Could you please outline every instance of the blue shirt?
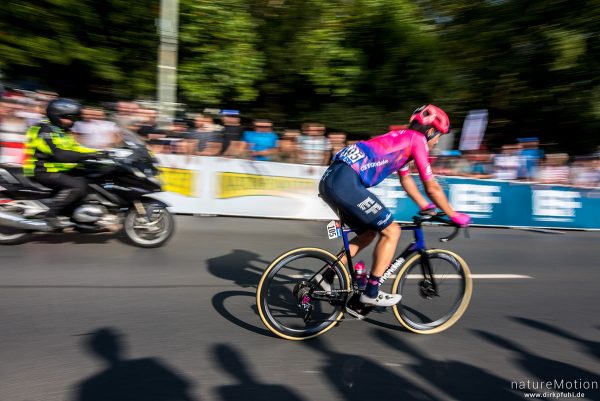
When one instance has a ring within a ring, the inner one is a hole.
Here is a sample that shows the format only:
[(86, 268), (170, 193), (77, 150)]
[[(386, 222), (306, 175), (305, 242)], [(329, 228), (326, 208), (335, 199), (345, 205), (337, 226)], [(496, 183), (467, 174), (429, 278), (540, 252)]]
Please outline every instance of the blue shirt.
[(542, 149), (536, 148), (526, 149), (521, 150), (520, 154), (522, 158), (519, 173), (519, 178), (531, 178), (535, 176), (537, 166), (540, 160), (544, 157), (544, 153)]
[[(248, 143), (251, 151), (262, 151), (275, 148), (278, 140), (278, 136), (273, 132), (266, 132), (246, 131), (243, 133), (242, 140), (247, 143)], [(255, 156), (255, 160), (267, 161), (272, 158), (269, 156), (264, 156)]]

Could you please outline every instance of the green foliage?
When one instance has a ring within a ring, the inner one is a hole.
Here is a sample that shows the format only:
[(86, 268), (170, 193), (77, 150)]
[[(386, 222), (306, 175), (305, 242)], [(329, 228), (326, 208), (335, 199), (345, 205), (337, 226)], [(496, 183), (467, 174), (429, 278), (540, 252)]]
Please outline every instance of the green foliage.
[(217, 105), (224, 101), (253, 101), (258, 94), (254, 84), (262, 74), (263, 57), (256, 49), (257, 36), (255, 23), (249, 14), (248, 4), (241, 0), (183, 0), (181, 5), (180, 58), (180, 67), (179, 84), (185, 99), (196, 102)]
[(156, 2), (151, 0), (106, 0), (101, 2), (90, 0), (31, 1), (23, 0), (5, 0), (0, 8), (0, 68), (15, 78), (29, 80), (56, 87), (71, 95), (87, 96), (107, 92), (120, 96), (136, 96), (153, 94), (155, 79), (157, 38), (154, 26), (154, 19), (157, 15)]

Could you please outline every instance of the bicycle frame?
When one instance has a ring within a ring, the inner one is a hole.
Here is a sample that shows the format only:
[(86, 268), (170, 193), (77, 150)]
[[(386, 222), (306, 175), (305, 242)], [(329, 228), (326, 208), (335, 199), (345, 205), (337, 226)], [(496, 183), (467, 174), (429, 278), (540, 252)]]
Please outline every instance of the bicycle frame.
[[(424, 235), (422, 230), (421, 223), (409, 225), (401, 225), (402, 230), (413, 231), (414, 237), (414, 241), (409, 244), (393, 261), (388, 267), (380, 279), (380, 286), (402, 266), (407, 258), (414, 253), (420, 253), (422, 260), (421, 266), (422, 268), (423, 278), (430, 281), (432, 285), (433, 295), (437, 295), (437, 285), (434, 278), (429, 261), (429, 257), (426, 251), (426, 247)], [(347, 228), (342, 228), (342, 236), (344, 248), (337, 256), (335, 263), (339, 262), (345, 255), (348, 261), (347, 265), (353, 284), (355, 276), (354, 265), (350, 251), (350, 241), (348, 237), (354, 230)], [(328, 266), (324, 266), (317, 274), (322, 272)]]

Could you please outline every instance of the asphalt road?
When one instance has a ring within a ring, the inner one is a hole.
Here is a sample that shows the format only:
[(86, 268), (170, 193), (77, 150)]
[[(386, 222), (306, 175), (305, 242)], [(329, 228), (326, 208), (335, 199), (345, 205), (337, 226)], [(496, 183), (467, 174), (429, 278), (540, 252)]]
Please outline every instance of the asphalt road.
[[(472, 229), (470, 240), (460, 237), (446, 246), (463, 255), (475, 274), (527, 274), (529, 279), (475, 279), (473, 299), (464, 317), (448, 331), (428, 336), (412, 334), (400, 329), (391, 312), (371, 315), (369, 322), (347, 321), (315, 340), (298, 343), (275, 338), (265, 329), (256, 313), (254, 295), (259, 276), (270, 260), (291, 247), (314, 245), (337, 251), (339, 243), (325, 239), (325, 223), (210, 217), (180, 217), (176, 235), (166, 247), (153, 250), (137, 249), (107, 236), (44, 236), (23, 246), (0, 247), (0, 401), (75, 401), (258, 400), (522, 400), (528, 391), (520, 388), (530, 379), (530, 390), (540, 380), (552, 382), (553, 389), (543, 388), (539, 393), (564, 391), (583, 392), (588, 399), (600, 399), (600, 390), (582, 389), (600, 381), (599, 255), (600, 233), (568, 232), (562, 235), (499, 229)], [(430, 246), (435, 244), (443, 229), (428, 229)]]

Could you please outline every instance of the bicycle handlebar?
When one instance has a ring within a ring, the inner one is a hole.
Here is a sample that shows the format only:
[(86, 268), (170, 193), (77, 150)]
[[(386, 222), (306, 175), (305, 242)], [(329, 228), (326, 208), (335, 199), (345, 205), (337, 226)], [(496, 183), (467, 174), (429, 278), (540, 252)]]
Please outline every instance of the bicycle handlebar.
[[(452, 240), (459, 234), (461, 227), (455, 223), (448, 219), (446, 214), (442, 212), (431, 214), (425, 211), (421, 211), (417, 216), (413, 217), (414, 222), (419, 225), (425, 222), (437, 222), (446, 225), (454, 227), (453, 231), (449, 236), (443, 237), (438, 240), (441, 242), (448, 242)], [(468, 230), (469, 229), (465, 228), (465, 237), (469, 238)]]

